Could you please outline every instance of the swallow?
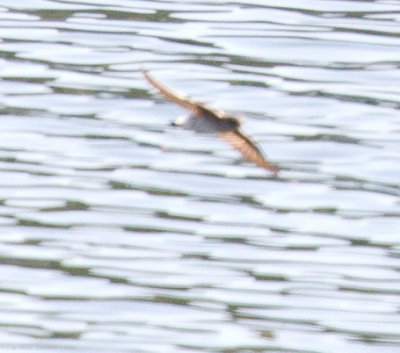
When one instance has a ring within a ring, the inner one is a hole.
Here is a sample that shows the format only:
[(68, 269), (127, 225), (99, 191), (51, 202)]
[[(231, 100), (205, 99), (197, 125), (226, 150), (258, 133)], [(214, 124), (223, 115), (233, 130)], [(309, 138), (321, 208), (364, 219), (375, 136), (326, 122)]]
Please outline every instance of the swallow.
[(148, 73), (145, 69), (141, 69), (141, 71), (147, 81), (156, 89), (168, 100), (177, 104), (187, 109), (191, 112), (190, 116), (184, 119), (179, 119), (172, 124), (174, 125), (192, 129), (198, 132), (209, 133), (215, 133), (237, 150), (249, 161), (271, 172), (275, 178), (279, 171), (278, 167), (264, 158), (263, 154), (252, 138), (243, 132), (240, 127), (242, 123), (241, 119), (228, 114), (223, 111), (207, 107), (205, 104), (193, 100), (186, 95), (171, 89), (153, 78)]

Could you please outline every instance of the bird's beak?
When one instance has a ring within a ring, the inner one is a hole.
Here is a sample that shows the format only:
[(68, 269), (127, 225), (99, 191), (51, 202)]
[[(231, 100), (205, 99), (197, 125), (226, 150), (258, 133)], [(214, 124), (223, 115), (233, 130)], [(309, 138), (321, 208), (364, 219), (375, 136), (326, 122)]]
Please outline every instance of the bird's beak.
[(175, 121), (171, 122), (171, 126), (174, 126), (183, 127), (185, 124), (187, 117), (183, 116), (179, 116), (181, 117), (178, 117)]

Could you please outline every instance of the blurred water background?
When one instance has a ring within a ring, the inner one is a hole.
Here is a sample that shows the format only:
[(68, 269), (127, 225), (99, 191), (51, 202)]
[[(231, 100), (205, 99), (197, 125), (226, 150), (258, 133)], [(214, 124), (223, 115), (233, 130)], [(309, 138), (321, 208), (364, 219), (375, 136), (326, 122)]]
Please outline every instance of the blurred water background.
[[(0, 351), (29, 353), (137, 352), (144, 353), (213, 352), (392, 353), (400, 351), (400, 122), (400, 2), (392, 0), (361, 1), (211, 0), (206, 1), (66, 0), (2, 0), (0, 10)], [(216, 107), (247, 117), (244, 126), (282, 171), (278, 179), (242, 160), (238, 154), (219, 139), (173, 128), (168, 124), (184, 111), (155, 94), (141, 76), (139, 68), (145, 67), (158, 79)]]

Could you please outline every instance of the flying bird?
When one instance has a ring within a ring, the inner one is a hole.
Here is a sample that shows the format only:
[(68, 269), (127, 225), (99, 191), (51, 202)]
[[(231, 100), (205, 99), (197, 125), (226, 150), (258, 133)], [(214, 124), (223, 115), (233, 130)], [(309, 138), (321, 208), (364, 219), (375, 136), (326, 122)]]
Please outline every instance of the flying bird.
[(241, 124), (241, 120), (222, 111), (210, 108), (204, 104), (193, 100), (184, 94), (173, 90), (162, 84), (149, 75), (147, 71), (143, 69), (141, 71), (148, 82), (155, 88), (168, 100), (178, 104), (192, 112), (185, 120), (179, 119), (172, 125), (177, 125), (192, 129), (198, 132), (209, 133), (215, 133), (236, 149), (248, 160), (261, 167), (270, 171), (273, 176), (277, 176), (279, 170), (277, 166), (265, 159), (262, 153), (250, 136), (244, 133), (240, 128)]

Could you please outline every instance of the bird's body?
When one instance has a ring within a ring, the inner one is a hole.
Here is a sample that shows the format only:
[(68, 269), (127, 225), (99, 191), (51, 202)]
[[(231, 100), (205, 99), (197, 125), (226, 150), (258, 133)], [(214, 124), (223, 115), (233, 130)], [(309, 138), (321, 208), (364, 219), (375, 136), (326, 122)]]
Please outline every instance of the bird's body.
[(146, 70), (141, 70), (144, 76), (150, 84), (154, 87), (167, 99), (178, 104), (192, 112), (186, 119), (180, 119), (173, 124), (188, 128), (203, 133), (215, 133), (229, 143), (242, 154), (245, 158), (254, 163), (258, 166), (270, 170), (275, 177), (278, 172), (278, 168), (273, 164), (267, 161), (262, 154), (260, 150), (252, 139), (240, 130), (241, 120), (226, 113), (220, 110), (212, 109), (201, 103), (194, 101), (185, 95), (178, 92), (173, 91), (151, 77)]
[(189, 129), (199, 133), (204, 133), (213, 134), (225, 131), (229, 131), (237, 125), (237, 121), (225, 119), (220, 121), (216, 124), (215, 119), (210, 119), (200, 118), (192, 113), (191, 115), (185, 116), (180, 117), (173, 122), (173, 126), (180, 126), (186, 129)]

